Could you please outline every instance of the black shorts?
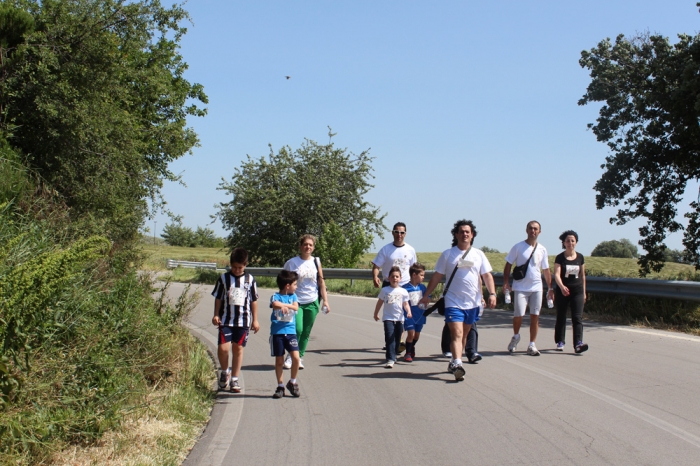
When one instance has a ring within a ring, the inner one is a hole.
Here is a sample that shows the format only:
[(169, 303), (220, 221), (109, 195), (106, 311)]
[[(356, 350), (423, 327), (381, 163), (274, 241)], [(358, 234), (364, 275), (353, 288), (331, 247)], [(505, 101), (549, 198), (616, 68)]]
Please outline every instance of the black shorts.
[(249, 329), (241, 327), (236, 327), (221, 326), (219, 329), (219, 333), (218, 344), (220, 345), (231, 342), (243, 347), (245, 347), (248, 339), (249, 333)]
[(270, 336), (270, 342), (271, 356), (278, 357), (285, 355), (285, 350), (289, 353), (295, 351), (299, 351), (297, 336), (296, 334), (275, 334)]

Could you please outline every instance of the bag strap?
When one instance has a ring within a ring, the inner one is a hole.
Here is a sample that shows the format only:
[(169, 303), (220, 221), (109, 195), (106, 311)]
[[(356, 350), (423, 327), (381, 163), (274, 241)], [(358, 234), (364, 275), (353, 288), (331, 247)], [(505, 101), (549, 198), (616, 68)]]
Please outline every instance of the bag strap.
[[(442, 295), (444, 297), (446, 294), (457, 270), (459, 265), (459, 261), (453, 270), (449, 280), (446, 285)], [(464, 260), (464, 259), (471, 249), (471, 244), (470, 246), (462, 256), (460, 260)]]
[(527, 263), (529, 264), (530, 260), (531, 260), (538, 245), (538, 243), (536, 243), (530, 256), (528, 259)]

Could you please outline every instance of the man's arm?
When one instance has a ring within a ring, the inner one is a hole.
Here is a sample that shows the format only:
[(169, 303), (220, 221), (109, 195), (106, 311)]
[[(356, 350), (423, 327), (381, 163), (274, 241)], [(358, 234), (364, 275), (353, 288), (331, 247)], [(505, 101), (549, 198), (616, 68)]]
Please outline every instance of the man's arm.
[(423, 298), (418, 303), (427, 305), (430, 301), (430, 296), (436, 287), (439, 282), (444, 278), (444, 275), (437, 272), (434, 273), (426, 288), (426, 293), (425, 291)]
[(504, 268), (503, 275), (504, 283), (502, 288), (503, 288), (504, 293), (508, 290), (510, 290), (510, 274), (512, 266), (512, 264), (508, 262), (506, 262), (506, 264)]
[(379, 288), (381, 284), (381, 282), (379, 278), (379, 271), (380, 269), (376, 264), (372, 263), (372, 269), (374, 288)]
[(554, 297), (554, 291), (552, 287), (552, 277), (549, 268), (543, 270), (543, 272), (548, 288), (548, 294), (547, 292), (548, 299), (553, 299)]
[(492, 274), (487, 272), (488, 273), (482, 274), (482, 278), (485, 285), (489, 294), (488, 303), (489, 308), (492, 309), (496, 307), (496, 290), (494, 280)]

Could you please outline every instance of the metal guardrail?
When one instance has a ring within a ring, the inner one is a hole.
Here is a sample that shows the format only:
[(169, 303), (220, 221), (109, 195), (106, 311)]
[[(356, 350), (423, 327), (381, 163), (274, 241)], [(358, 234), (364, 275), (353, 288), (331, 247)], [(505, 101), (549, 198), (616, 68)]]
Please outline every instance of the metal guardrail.
[(165, 266), (169, 269), (180, 267), (189, 268), (198, 268), (216, 270), (218, 265), (215, 263), (200, 262), (188, 261), (183, 261), (168, 259)]
[[(587, 292), (612, 294), (667, 299), (691, 301), (700, 301), (700, 282), (623, 278), (615, 278), (587, 276)], [(372, 280), (372, 271), (368, 269), (345, 269), (323, 268), (325, 278), (334, 279)], [(281, 268), (269, 268), (247, 267), (246, 270), (254, 276), (276, 277)], [(503, 285), (503, 273), (493, 273), (495, 285), (499, 287)], [(426, 281), (430, 280), (434, 271), (426, 271), (425, 277)]]

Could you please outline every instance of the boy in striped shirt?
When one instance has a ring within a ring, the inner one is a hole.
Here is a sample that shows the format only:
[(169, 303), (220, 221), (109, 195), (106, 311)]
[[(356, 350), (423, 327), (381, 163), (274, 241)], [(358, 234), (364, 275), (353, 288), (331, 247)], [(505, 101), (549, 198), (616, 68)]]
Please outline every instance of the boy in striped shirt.
[[(256, 281), (251, 275), (244, 272), (248, 262), (248, 252), (243, 248), (235, 248), (232, 252), (230, 258), (230, 271), (223, 274), (219, 277), (212, 294), (215, 298), (215, 307), (212, 323), (219, 327), (218, 344), (218, 357), (221, 368), (221, 372), (219, 380), (219, 389), (223, 390), (230, 386), (230, 390), (234, 393), (240, 393), (241, 389), (238, 380), (242, 365), (243, 351), (248, 339), (250, 329), (257, 333), (259, 329), (259, 325), (257, 317), (257, 301), (258, 297)], [(233, 355), (231, 367), (229, 365), (229, 353), (231, 349)]]

